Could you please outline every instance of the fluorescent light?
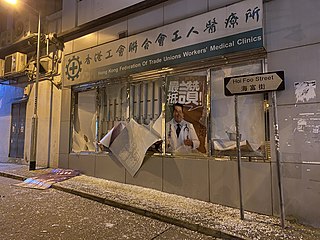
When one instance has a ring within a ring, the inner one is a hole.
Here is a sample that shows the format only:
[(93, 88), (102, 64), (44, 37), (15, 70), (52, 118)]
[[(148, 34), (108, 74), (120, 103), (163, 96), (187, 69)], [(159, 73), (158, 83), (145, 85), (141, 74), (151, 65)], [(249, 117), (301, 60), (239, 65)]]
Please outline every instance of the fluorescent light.
[(13, 5), (17, 3), (17, 0), (5, 0), (7, 3), (12, 4), (13, 4)]

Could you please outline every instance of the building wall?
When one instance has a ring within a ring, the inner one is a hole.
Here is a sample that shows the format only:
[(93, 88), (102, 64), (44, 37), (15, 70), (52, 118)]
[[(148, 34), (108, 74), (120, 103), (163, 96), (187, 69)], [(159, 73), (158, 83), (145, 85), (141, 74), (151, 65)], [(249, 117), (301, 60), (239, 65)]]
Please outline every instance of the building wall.
[[(303, 5), (300, 0), (274, 0), (264, 3), (265, 21), (265, 44), (267, 52), (267, 71), (285, 70), (286, 91), (277, 92), (280, 135), (280, 144), (283, 178), (284, 198), (287, 216), (295, 218), (304, 223), (319, 227), (318, 218), (320, 211), (316, 204), (320, 201), (319, 186), (320, 178), (319, 157), (319, 113), (319, 87), (314, 88), (312, 81), (316, 82), (319, 75), (319, 45), (320, 33), (317, 29), (316, 18), (320, 8), (320, 3), (312, 0), (306, 0)], [(147, 159), (135, 177), (131, 177), (119, 163), (108, 154), (69, 154), (71, 89), (62, 89), (62, 95), (61, 120), (59, 158), (59, 166), (80, 169), (86, 174), (130, 184), (134, 184), (155, 189), (234, 207), (239, 207), (236, 161), (215, 161), (207, 158), (191, 159), (182, 158), (152, 157)], [(198, 1), (184, 0), (173, 0), (161, 4), (119, 20), (109, 27), (100, 31), (66, 43), (65, 54), (77, 51), (117, 39), (120, 32), (128, 31), (129, 35), (137, 33), (237, 2), (225, 0), (202, 0)], [(272, 215), (279, 215), (279, 199), (278, 195), (275, 156), (272, 148), (271, 162), (243, 162), (244, 209)], [(303, 88), (305, 86), (310, 88), (315, 94), (308, 95), (303, 101), (297, 101), (297, 87)], [(64, 17), (62, 25), (66, 27), (72, 27), (75, 23), (76, 9)], [(75, 5), (71, 1), (64, 1), (66, 9)], [(88, 17), (84, 15), (82, 21), (87, 21)], [(273, 143), (273, 133), (271, 127), (271, 135)], [(305, 121), (312, 127), (307, 127)]]
[[(146, 160), (136, 176), (132, 177), (116, 160), (112, 158), (112, 154), (85, 154), (73, 153), (69, 155), (70, 113), (69, 105), (63, 105), (61, 119), (61, 144), (59, 166), (79, 169), (86, 174), (130, 184), (134, 184), (167, 192), (174, 193), (207, 201), (238, 207), (239, 203), (237, 177), (237, 170), (234, 162), (219, 162), (211, 161), (206, 158), (189, 159), (184, 157), (179, 158), (153, 157)], [(131, 35), (196, 15), (236, 2), (232, 1), (228, 2), (224, 1), (211, 1), (203, 0), (201, 1), (169, 1), (151, 8), (129, 16), (125, 19), (120, 19), (111, 26), (99, 31), (71, 41), (66, 44), (65, 54), (80, 51), (110, 41), (118, 39), (118, 33), (126, 31)], [(252, 177), (258, 178), (259, 174), (254, 172), (254, 169), (262, 169), (263, 181), (257, 181), (257, 187), (255, 192), (250, 191), (251, 185), (244, 190), (248, 193), (247, 200), (244, 207), (249, 210), (272, 214), (271, 195), (271, 185), (270, 164), (258, 163), (254, 165), (247, 164), (244, 176), (249, 182)], [(62, 102), (69, 102), (71, 97), (71, 93), (70, 89), (63, 89), (63, 98)], [(231, 194), (226, 194), (223, 186), (227, 186)], [(268, 203), (261, 209), (258, 207), (266, 202)], [(226, 174), (219, 174), (222, 168)], [(184, 10), (180, 11), (176, 11), (177, 8)], [(258, 183), (261, 183), (260, 189)], [(220, 176), (218, 180), (216, 176)]]
[(115, 2), (111, 0), (84, 0), (80, 1), (74, 0), (69, 0), (67, 1), (63, 1), (62, 31), (66, 31), (80, 25), (96, 19), (105, 15), (107, 15), (138, 3), (143, 1), (142, 0), (120, 1)]
[[(119, 21), (127, 21), (127, 26), (124, 28), (118, 28), (116, 34), (128, 28), (128, 33), (129, 35), (157, 27), (196, 15), (240, 1), (238, 0), (199, 0), (195, 1), (191, 0), (171, 0), (132, 15)], [(117, 2), (110, 0), (84, 0), (82, 1), (70, 0), (68, 1), (63, 1), (62, 28), (63, 32), (103, 16), (114, 12), (141, 2), (141, 0), (130, 1), (130, 3), (121, 1)]]
[(8, 161), (10, 141), (10, 137), (11, 117), (11, 107), (13, 102), (17, 100), (22, 98), (23, 94), (23, 88), (16, 87), (3, 85), (0, 85), (0, 123), (1, 121), (0, 128), (0, 134), (1, 138), (0, 143), (0, 162), (6, 162)]
[[(59, 141), (60, 117), (61, 95), (61, 90), (57, 89), (50, 81), (39, 81), (38, 100), (38, 127), (36, 161), (37, 166), (44, 167), (58, 167)], [(25, 160), (30, 161), (30, 149), (31, 133), (32, 117), (34, 113), (34, 94), (36, 88), (32, 87), (30, 92), (29, 99), (27, 104), (26, 123), (25, 155)]]
[[(319, 219), (320, 211), (317, 205), (320, 200), (320, 171), (319, 164), (320, 134), (319, 130), (320, 124), (319, 118), (320, 112), (320, 89), (318, 85), (320, 57), (320, 33), (317, 29), (317, 16), (320, 9), (320, 2), (311, 0), (304, 1), (302, 5), (300, 0), (274, 0), (265, 4), (266, 25), (265, 30), (268, 55), (268, 71), (285, 70), (286, 90), (278, 93), (278, 106), (281, 160), (283, 161), (283, 177), (285, 209), (287, 215), (309, 224), (320, 226)], [(277, 182), (273, 178), (274, 202), (278, 203)], [(279, 212), (275, 203), (275, 213)], [(304, 89), (305, 97), (300, 95)], [(274, 173), (276, 167), (273, 165)]]

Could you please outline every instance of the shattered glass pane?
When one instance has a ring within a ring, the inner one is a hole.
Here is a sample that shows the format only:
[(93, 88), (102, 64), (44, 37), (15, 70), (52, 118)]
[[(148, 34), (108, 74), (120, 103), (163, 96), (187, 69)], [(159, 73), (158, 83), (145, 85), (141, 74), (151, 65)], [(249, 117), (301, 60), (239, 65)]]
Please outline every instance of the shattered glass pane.
[(95, 151), (95, 143), (96, 121), (96, 90), (92, 90), (88, 91), (76, 93), (78, 101), (74, 104), (74, 122), (73, 126), (72, 147), (72, 152), (91, 151)]
[[(228, 66), (221, 68), (212, 70), (211, 81), (211, 137), (212, 151), (215, 156), (236, 156), (236, 140), (235, 117), (234, 97), (226, 97), (224, 94), (224, 78), (232, 76), (247, 75), (262, 72), (261, 63), (257, 62), (249, 65), (240, 65)], [(262, 157), (263, 158), (266, 144), (265, 131), (265, 126), (264, 98), (263, 94), (250, 94), (238, 96), (238, 109), (239, 123), (241, 155), (243, 156)]]

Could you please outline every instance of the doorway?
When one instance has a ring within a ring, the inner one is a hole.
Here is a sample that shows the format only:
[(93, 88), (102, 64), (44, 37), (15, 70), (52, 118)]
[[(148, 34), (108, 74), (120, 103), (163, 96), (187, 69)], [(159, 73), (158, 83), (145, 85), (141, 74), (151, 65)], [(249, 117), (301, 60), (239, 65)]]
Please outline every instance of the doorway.
[(11, 119), (10, 141), (10, 144), (9, 157), (16, 158), (23, 158), (24, 156), (24, 147), (25, 131), (26, 109), (26, 101), (22, 101), (24, 102), (14, 103), (12, 104)]

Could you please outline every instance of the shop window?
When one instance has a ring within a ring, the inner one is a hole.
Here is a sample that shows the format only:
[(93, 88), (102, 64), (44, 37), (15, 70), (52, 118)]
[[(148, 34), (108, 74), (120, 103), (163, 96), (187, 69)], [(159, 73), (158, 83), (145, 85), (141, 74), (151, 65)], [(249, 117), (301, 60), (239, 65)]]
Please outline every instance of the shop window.
[[(162, 87), (163, 79), (156, 79), (154, 80), (150, 80), (135, 82), (129, 82), (117, 84), (112, 84), (99, 90), (100, 92), (100, 98), (101, 106), (99, 115), (101, 124), (100, 135), (99, 139), (106, 135), (114, 126), (121, 122), (125, 124), (131, 119), (133, 119), (140, 124), (147, 125), (156, 120), (161, 115), (162, 105)], [(161, 145), (158, 144), (151, 147), (150, 150), (161, 151)], [(101, 150), (108, 151), (104, 146)]]
[(99, 151), (99, 149), (106, 150), (108, 149), (98, 145), (99, 140), (105, 136), (112, 128), (120, 122), (128, 120), (128, 101), (127, 90), (128, 86), (126, 82), (112, 83), (107, 83), (96, 85), (87, 86), (94, 90), (85, 91), (87, 90), (81, 90), (81, 85), (78, 90), (74, 92), (73, 136), (72, 141), (72, 152), (80, 152), (87, 151), (92, 152)]
[[(130, 117), (140, 124), (144, 125), (149, 128), (150, 128), (161, 115), (162, 111), (163, 97), (163, 81), (162, 77), (157, 79), (152, 79), (139, 82), (134, 82), (130, 84), (130, 91), (129, 95), (130, 101)], [(151, 153), (158, 152), (156, 153), (162, 152), (162, 141), (158, 141), (150, 147), (146, 152)]]
[(130, 84), (130, 116), (136, 121), (141, 124), (148, 124), (152, 121), (157, 119), (160, 115), (162, 111), (162, 89), (163, 79), (155, 79), (157, 80), (144, 81)]
[[(225, 67), (211, 70), (211, 124), (210, 129), (212, 154), (218, 159), (222, 159), (236, 157), (235, 120), (235, 113), (234, 96), (230, 97), (226, 97), (224, 94), (224, 78), (232, 76), (252, 74), (262, 72), (262, 66), (260, 62), (257, 62), (252, 64), (244, 65), (225, 66)], [(266, 137), (265, 120), (266, 114), (264, 106), (265, 104), (264, 94), (251, 94), (238, 96), (238, 106), (239, 126), (241, 137), (241, 156), (251, 157), (264, 158), (266, 153)]]
[[(229, 159), (236, 158), (235, 123), (235, 117), (234, 96), (226, 97), (224, 93), (224, 77), (243, 75), (263, 72), (261, 61), (244, 65), (231, 65), (204, 71), (178, 75), (171, 75), (166, 78), (164, 90), (164, 78), (130, 82), (126, 81), (114, 83), (102, 83), (90, 86), (90, 90), (75, 90), (74, 95), (72, 146), (72, 152), (90, 151), (94, 152), (102, 150), (95, 144), (101, 139), (115, 126), (120, 122), (128, 122), (131, 118), (143, 125), (147, 125), (156, 120), (165, 108), (165, 120), (163, 134), (165, 153), (182, 154), (198, 154), (206, 156), (210, 153), (217, 159)], [(243, 157), (266, 159), (268, 144), (268, 110), (266, 106), (265, 94), (238, 95), (238, 105), (239, 125), (241, 136), (241, 153)], [(148, 150), (162, 151), (161, 143)], [(179, 117), (183, 119), (178, 131)], [(108, 152), (107, 148), (101, 149)]]
[(78, 92), (74, 94), (73, 122), (72, 141), (72, 152), (91, 151), (95, 151), (95, 147), (96, 119), (96, 96), (97, 90), (89, 90), (91, 91)]
[[(74, 98), (72, 144), (72, 152), (79, 152), (88, 151), (92, 152), (99, 151), (108, 151), (108, 148), (97, 144), (110, 130), (121, 122), (125, 124), (132, 118), (140, 124), (147, 125), (156, 120), (161, 115), (163, 94), (162, 88), (163, 82), (162, 78), (161, 79), (148, 80), (137, 82), (131, 82), (126, 81), (115, 83), (104, 83), (88, 85), (91, 90), (86, 90), (80, 86), (73, 92)], [(149, 149), (152, 150), (161, 151), (161, 143)]]
[(99, 87), (98, 94), (99, 92), (98, 105), (99, 118), (98, 122), (100, 122), (99, 133), (99, 140), (112, 129), (116, 125), (120, 122), (128, 120), (129, 115), (128, 114), (128, 108), (129, 110), (128, 103), (128, 86), (126, 82), (122, 82), (124, 83), (108, 84), (107, 86)]

